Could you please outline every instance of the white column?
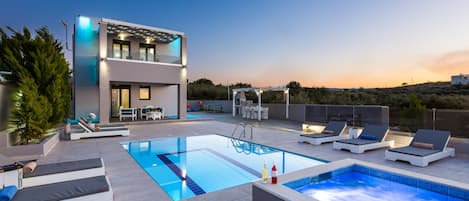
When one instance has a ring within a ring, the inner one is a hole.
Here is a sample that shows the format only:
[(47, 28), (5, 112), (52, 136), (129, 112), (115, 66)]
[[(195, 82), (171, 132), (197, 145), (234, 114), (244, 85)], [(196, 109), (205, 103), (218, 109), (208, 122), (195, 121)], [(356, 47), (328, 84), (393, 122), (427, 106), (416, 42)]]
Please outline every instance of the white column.
[(258, 119), (260, 122), (261, 118), (261, 99), (262, 91), (258, 91), (258, 95), (257, 93), (258, 97)]
[(235, 101), (236, 97), (236, 93), (237, 92), (233, 91), (232, 104), (232, 116), (235, 117), (236, 113)]
[(286, 119), (289, 119), (289, 90), (287, 90), (285, 91), (286, 99)]

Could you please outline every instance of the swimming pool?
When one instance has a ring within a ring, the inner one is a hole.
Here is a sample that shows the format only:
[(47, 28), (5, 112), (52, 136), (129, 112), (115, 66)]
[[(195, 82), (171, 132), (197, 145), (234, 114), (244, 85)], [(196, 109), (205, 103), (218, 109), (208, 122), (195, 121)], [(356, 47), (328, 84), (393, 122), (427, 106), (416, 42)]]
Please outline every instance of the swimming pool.
[(354, 165), (349, 167), (321, 174), (317, 176), (305, 178), (284, 184), (286, 186), (314, 199), (327, 201), (332, 200), (342, 201), (351, 200), (390, 201), (397, 200), (401, 201), (446, 200), (456, 201), (469, 199), (469, 191), (456, 187), (449, 186), (443, 184), (405, 176), (359, 165)]
[(165, 138), (131, 142), (122, 142), (121, 145), (158, 185), (174, 200), (178, 200), (195, 196), (251, 182), (260, 178), (264, 162), (265, 160), (269, 169), (275, 161), (278, 173), (282, 174), (326, 163), (324, 161), (303, 156), (270, 147), (218, 135), (204, 135), (202, 136), (196, 136), (172, 138)]

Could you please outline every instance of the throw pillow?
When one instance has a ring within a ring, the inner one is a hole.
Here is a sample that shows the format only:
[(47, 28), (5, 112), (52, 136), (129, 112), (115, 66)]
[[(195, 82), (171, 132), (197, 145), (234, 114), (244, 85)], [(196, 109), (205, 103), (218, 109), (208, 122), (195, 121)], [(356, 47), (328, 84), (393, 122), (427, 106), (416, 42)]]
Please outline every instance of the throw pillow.
[(412, 145), (413, 147), (427, 149), (432, 149), (435, 147), (433, 147), (434, 145), (429, 143), (415, 142), (413, 142)]

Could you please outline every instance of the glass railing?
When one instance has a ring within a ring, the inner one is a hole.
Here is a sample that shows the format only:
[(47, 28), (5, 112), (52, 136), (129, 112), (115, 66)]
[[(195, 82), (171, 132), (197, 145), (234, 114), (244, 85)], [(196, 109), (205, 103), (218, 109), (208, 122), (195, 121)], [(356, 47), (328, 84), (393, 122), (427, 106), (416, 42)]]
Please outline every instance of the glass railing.
[(108, 58), (118, 59), (129, 60), (141, 61), (148, 62), (160, 63), (175, 64), (182, 64), (182, 60), (180, 56), (162, 55), (158, 55), (158, 51), (157, 53), (154, 57), (153, 59), (147, 59), (147, 57), (143, 56), (142, 56), (138, 53), (133, 53), (128, 56), (124, 58), (114, 58), (112, 52), (108, 52)]
[(446, 130), (450, 131), (452, 137), (458, 137), (469, 138), (469, 110), (443, 109), (428, 109), (424, 111), (419, 113), (415, 113), (410, 116), (406, 115), (404, 111), (400, 110), (392, 109), (390, 111), (390, 126), (401, 131), (414, 132), (418, 129), (425, 128), (425, 129)]

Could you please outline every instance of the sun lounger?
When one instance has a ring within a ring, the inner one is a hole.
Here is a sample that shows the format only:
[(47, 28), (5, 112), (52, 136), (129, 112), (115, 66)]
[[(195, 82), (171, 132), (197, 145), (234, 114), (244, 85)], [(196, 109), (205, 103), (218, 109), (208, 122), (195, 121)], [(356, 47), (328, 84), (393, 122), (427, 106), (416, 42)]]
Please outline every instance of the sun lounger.
[(385, 155), (385, 159), (395, 161), (397, 160), (406, 161), (413, 165), (423, 167), (428, 166), (429, 163), (443, 158), (455, 156), (455, 149), (447, 147), (450, 137), (450, 131), (433, 130), (423, 129), (419, 129), (416, 133), (412, 141), (409, 146), (391, 149), (386, 150)]
[(389, 141), (385, 141), (386, 136), (389, 132), (389, 128), (387, 126), (369, 125), (364, 128), (364, 129), (358, 138), (354, 139), (340, 140), (334, 142), (333, 147), (334, 149), (343, 150), (348, 150), (354, 153), (364, 153), (365, 151), (393, 146), (394, 142), (393, 140)]
[(111, 186), (106, 176), (97, 176), (99, 177), (94, 177), (62, 182), (49, 184), (25, 188), (17, 192), (11, 201), (29, 201), (33, 200), (38, 201), (66, 200), (73, 201), (113, 201), (113, 194)]
[(94, 159), (89, 159), (73, 161), (56, 163), (38, 165), (33, 172), (27, 173), (23, 173), (22, 187), (28, 187), (68, 181), (72, 180), (85, 178), (105, 175), (105, 169), (104, 164), (101, 158), (92, 158)]
[(130, 133), (128, 128), (124, 127), (117, 127), (99, 128), (99, 130), (94, 128), (90, 127), (87, 123), (80, 119), (77, 124), (84, 130), (81, 132), (77, 132), (72, 130), (70, 137), (71, 140), (77, 140), (83, 138), (99, 137), (114, 136), (128, 136)]
[(341, 135), (344, 133), (347, 123), (342, 121), (330, 121), (321, 133), (311, 134), (305, 134), (299, 135), (298, 140), (298, 142), (308, 142), (315, 145), (319, 145), (323, 143), (329, 142), (333, 142), (337, 140), (340, 140), (348, 138)]
[[(112, 128), (121, 127), (125, 127), (125, 124), (113, 124), (105, 125), (99, 124), (95, 124), (96, 128), (97, 127), (102, 128), (100, 129)], [(82, 116), (81, 115), (80, 120), (84, 121), (81, 123), (86, 123), (88, 126), (92, 124), (94, 124), (94, 123), (89, 120), (86, 118)]]

